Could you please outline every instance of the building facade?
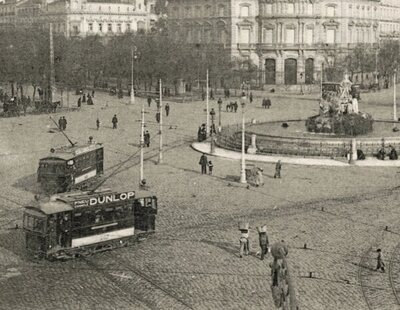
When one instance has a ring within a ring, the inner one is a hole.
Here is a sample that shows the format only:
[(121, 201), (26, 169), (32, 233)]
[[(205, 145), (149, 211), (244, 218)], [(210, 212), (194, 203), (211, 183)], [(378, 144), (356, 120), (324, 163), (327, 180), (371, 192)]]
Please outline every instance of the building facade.
[[(10, 27), (28, 26), (32, 24), (44, 24), (53, 23), (53, 28), (55, 32), (63, 33), (67, 36), (106, 35), (114, 35), (132, 31), (146, 31), (151, 29), (155, 24), (157, 17), (155, 13), (155, 0), (75, 0), (57, 0), (53, 1), (39, 0), (4, 0), (8, 2), (0, 4), (0, 27)], [(6, 15), (1, 15), (3, 11), (9, 13)]]
[(233, 57), (248, 58), (260, 68), (260, 82), (264, 85), (282, 85), (313, 84), (321, 80), (322, 64), (330, 65), (338, 55), (346, 53), (361, 42), (377, 49), (380, 40), (386, 37), (384, 30), (389, 29), (397, 31), (400, 21), (392, 9), (398, 0), (387, 0), (383, 3), (379, 0), (219, 0), (215, 1), (205, 0), (171, 0), (168, 9), (168, 14), (170, 33), (186, 38), (188, 43), (204, 43), (223, 44)]

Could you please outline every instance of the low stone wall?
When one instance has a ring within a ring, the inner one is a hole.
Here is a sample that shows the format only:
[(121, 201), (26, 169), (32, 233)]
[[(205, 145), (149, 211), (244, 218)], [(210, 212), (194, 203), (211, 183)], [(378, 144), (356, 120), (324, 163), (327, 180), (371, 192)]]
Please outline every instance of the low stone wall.
[[(313, 157), (317, 156), (328, 157), (346, 157), (347, 153), (351, 151), (351, 138), (301, 138), (277, 136), (265, 135), (256, 135), (256, 141), (257, 153), (262, 154), (275, 154), (297, 156), (307, 157), (309, 156)], [(356, 138), (357, 150), (362, 150), (365, 156), (375, 156), (382, 146), (387, 147), (391, 144), (400, 154), (400, 137), (389, 137), (387, 138)], [(236, 151), (241, 151), (241, 130), (235, 126), (233, 127), (225, 127), (217, 137), (216, 142), (217, 146)], [(252, 133), (245, 133), (245, 145), (246, 151), (251, 144), (251, 139)]]

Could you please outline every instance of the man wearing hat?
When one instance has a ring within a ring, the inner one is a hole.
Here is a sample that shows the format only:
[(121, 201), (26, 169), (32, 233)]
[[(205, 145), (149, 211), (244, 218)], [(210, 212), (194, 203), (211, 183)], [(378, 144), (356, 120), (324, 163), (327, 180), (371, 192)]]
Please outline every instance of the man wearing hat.
[(266, 225), (259, 227), (259, 242), (261, 250), (260, 252), (261, 256), (261, 260), (264, 260), (264, 256), (268, 254), (268, 250), (269, 242), (266, 230)]

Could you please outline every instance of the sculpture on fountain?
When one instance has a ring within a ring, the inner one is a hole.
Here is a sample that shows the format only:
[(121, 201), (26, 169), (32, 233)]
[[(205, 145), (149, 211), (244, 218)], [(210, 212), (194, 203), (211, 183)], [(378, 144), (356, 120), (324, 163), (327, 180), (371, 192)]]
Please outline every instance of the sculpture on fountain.
[(349, 135), (354, 136), (371, 132), (372, 130), (373, 119), (369, 114), (360, 112), (357, 97), (352, 90), (352, 83), (346, 73), (343, 80), (340, 84), (330, 83), (330, 90), (322, 90), (323, 94), (319, 104), (320, 110), (318, 115), (309, 118), (306, 123), (307, 130), (311, 132), (322, 133), (327, 133), (341, 135)]

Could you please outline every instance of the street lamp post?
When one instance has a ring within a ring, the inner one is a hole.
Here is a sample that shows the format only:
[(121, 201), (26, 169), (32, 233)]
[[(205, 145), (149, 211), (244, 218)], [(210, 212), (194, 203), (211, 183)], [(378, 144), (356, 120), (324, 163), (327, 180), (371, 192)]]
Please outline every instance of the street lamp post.
[(222, 126), (221, 120), (222, 104), (222, 100), (220, 100), (218, 101), (219, 111), (219, 120), (218, 131), (220, 134)]
[(130, 99), (130, 103), (133, 104), (135, 103), (134, 84), (134, 61), (136, 61), (138, 57), (137, 49), (136, 46), (133, 46), (132, 48), (131, 65), (131, 90)]
[(240, 183), (247, 183), (246, 178), (246, 172), (245, 153), (245, 112), (246, 98), (247, 97), (243, 96), (241, 101), (242, 111), (242, 143), (241, 162), (241, 172)]
[(216, 114), (213, 108), (212, 108), (210, 112), (211, 122), (210, 136), (211, 138), (211, 153), (214, 154), (215, 152), (215, 142), (214, 138), (215, 130), (215, 124), (214, 122), (215, 118), (215, 114)]
[[(398, 122), (397, 115), (397, 110), (396, 99), (397, 101), (396, 94), (396, 87), (397, 69), (397, 64), (395, 64), (396, 67), (394, 68), (393, 81), (393, 113), (394, 121)], [(395, 123), (394, 126), (396, 126)]]

